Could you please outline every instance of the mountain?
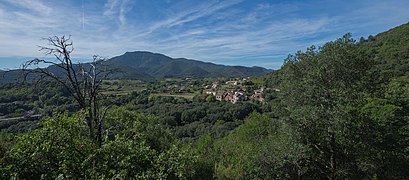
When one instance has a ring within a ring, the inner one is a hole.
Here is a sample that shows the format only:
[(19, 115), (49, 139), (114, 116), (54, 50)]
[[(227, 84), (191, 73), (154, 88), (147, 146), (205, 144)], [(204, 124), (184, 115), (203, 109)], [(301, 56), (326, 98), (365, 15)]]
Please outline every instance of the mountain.
[(21, 76), (22, 72), (21, 70), (11, 70), (9, 71), (0, 71), (0, 83), (9, 82), (14, 82), (18, 81)]
[[(267, 69), (258, 67), (228, 66), (182, 58), (172, 58), (161, 54), (142, 51), (136, 51), (134, 52), (127, 52), (124, 54), (110, 59), (104, 62), (104, 64), (122, 70), (124, 73), (122, 78), (129, 79), (159, 78), (171, 78), (194, 77), (236, 77), (259, 76), (272, 71)], [(139, 73), (138, 75), (134, 75), (134, 73)]]
[[(199, 78), (212, 77), (240, 77), (259, 76), (272, 71), (261, 67), (228, 66), (182, 58), (177, 58), (175, 59), (161, 54), (142, 51), (136, 51), (134, 52), (127, 52), (123, 55), (117, 56), (107, 60), (98, 62), (99, 65), (116, 70), (107, 78), (112, 79), (136, 79), (150, 81), (156, 79), (167, 78), (201, 77)], [(12, 71), (0, 72), (0, 82), (12, 82), (17, 80), (22, 73), (22, 70), (10, 70)], [(56, 66), (50, 66), (46, 68), (57, 75), (63, 75)], [(84, 64), (85, 69), (88, 69), (89, 63)], [(74, 65), (74, 69), (78, 69), (78, 65)], [(29, 80), (35, 77), (33, 76), (29, 76)]]

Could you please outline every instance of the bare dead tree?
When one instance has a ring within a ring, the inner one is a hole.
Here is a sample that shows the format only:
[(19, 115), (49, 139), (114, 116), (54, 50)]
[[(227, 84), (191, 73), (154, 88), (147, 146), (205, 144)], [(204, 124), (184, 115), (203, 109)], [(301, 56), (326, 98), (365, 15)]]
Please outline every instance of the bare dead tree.
[[(56, 58), (52, 60), (33, 59), (23, 64), (24, 80), (31, 74), (35, 74), (36, 83), (45, 80), (52, 80), (57, 82), (65, 88), (75, 100), (78, 104), (79, 108), (88, 112), (87, 119), (87, 123), (90, 137), (98, 142), (101, 147), (102, 142), (103, 122), (108, 107), (102, 108), (101, 101), (100, 86), (103, 80), (113, 72), (113, 70), (103, 66), (103, 59), (101, 59), (97, 56), (93, 56), (93, 60), (91, 63), (83, 64), (82, 63), (74, 64), (71, 58), (71, 54), (73, 51), (73, 44), (70, 37), (61, 36), (63, 37), (55, 36), (43, 39), (48, 42), (48, 46), (40, 46), (40, 51), (43, 51), (47, 55), (52, 55)], [(49, 68), (40, 68), (40, 66), (45, 66)], [(97, 132), (95, 135), (95, 128)]]

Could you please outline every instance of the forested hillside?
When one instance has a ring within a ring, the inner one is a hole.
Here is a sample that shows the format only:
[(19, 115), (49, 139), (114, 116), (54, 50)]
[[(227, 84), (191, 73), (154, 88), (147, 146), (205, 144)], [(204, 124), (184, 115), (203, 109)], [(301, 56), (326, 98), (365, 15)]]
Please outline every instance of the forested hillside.
[[(224, 154), (220, 160), (216, 160), (216, 173), (222, 177), (242, 179), (264, 177), (275, 179), (309, 178), (316, 179), (334, 179), (341, 178), (364, 179), (374, 178), (387, 179), (404, 179), (408, 177), (408, 149), (409, 123), (407, 107), (409, 103), (408, 69), (409, 25), (406, 24), (376, 36), (356, 42), (350, 38), (349, 34), (335, 41), (327, 43), (319, 49), (311, 47), (304, 52), (299, 52), (287, 58), (283, 66), (279, 71), (264, 77), (266, 84), (280, 89), (279, 97), (271, 102), (273, 111), (269, 116), (263, 115), (251, 115), (246, 119), (245, 123), (228, 136), (219, 141), (221, 146), (216, 148), (218, 154)], [(273, 128), (270, 132), (267, 127)]]
[(199, 77), (203, 78), (208, 77), (238, 77), (259, 76), (271, 71), (264, 68), (258, 67), (230, 66), (221, 65), (183, 58), (171, 58), (162, 54), (140, 51), (133, 52), (128, 52), (122, 55), (110, 59), (105, 63), (110, 66), (119, 67), (119, 69), (123, 69), (123, 67), (132, 68), (129, 70), (125, 71), (121, 77), (123, 79), (129, 79), (127, 78), (135, 79), (142, 78), (137, 76), (129, 76), (134, 72), (141, 72), (155, 78), (173, 78), (177, 77), (181, 78), (188, 77)]
[[(93, 131), (102, 128), (102, 141), (90, 135), (86, 121), (89, 108), (81, 109), (63, 88), (55, 88), (52, 95), (37, 102), (38, 112), (48, 112), (42, 120), (26, 123), (28, 128), (21, 132), (3, 122), (0, 144), (0, 179), (19, 178), (37, 179), (41, 178), (52, 179), (58, 178), (79, 179), (227, 179), (407, 179), (409, 175), (409, 55), (409, 23), (382, 33), (355, 41), (349, 34), (318, 47), (312, 46), (287, 57), (280, 70), (263, 76), (251, 79), (254, 84), (265, 87), (266, 100), (262, 102), (251, 101), (234, 104), (216, 101), (213, 95), (203, 93), (190, 99), (172, 96), (160, 96), (149, 89), (122, 95), (101, 96), (99, 103), (111, 105), (102, 115), (105, 119), (100, 127), (93, 127)], [(39, 99), (44, 92), (20, 89), (12, 92), (14, 85), (3, 84), (1, 90), (4, 96), (11, 91), (12, 97), (4, 99), (12, 103), (24, 96), (30, 96), (22, 99)], [(168, 85), (151, 83), (147, 86), (160, 87)], [(197, 84), (206, 84), (199, 80), (192, 83), (192, 88)], [(50, 102), (46, 106), (41, 102)], [(64, 97), (60, 102), (58, 97)]]

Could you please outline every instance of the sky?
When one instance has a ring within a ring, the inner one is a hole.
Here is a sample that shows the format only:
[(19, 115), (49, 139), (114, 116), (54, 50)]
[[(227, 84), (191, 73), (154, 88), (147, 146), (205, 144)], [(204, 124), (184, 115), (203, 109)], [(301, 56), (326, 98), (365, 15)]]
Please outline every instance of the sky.
[(0, 0), (0, 69), (11, 69), (18, 68), (24, 61), (35, 58), (46, 58), (43, 52), (39, 51), (39, 46), (47, 45), (43, 38), (54, 36), (70, 35), (74, 45), (74, 50), (72, 54), (74, 60), (80, 62), (89, 61), (94, 54), (108, 59), (132, 51), (147, 51), (164, 54), (175, 58), (182, 57), (220, 64), (250, 66), (258, 66), (274, 69), (280, 68), (287, 55), (303, 50), (312, 45), (320, 46), (329, 41), (334, 40), (349, 32), (357, 39), (385, 31), (409, 21), (409, 0), (281, 0), (127, 0)]

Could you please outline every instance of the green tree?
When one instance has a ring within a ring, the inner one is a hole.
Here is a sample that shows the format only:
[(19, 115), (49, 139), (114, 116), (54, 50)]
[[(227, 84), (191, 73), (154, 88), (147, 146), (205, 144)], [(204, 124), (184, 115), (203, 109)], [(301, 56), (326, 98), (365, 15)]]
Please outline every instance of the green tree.
[(294, 56), (289, 56), (286, 61), (282, 69), (283, 73), (283, 80), (281, 84), (281, 104), (284, 109), (284, 113), (295, 126), (302, 135), (303, 141), (308, 147), (312, 149), (310, 156), (311, 160), (310, 169), (316, 178), (324, 177), (330, 179), (342, 177), (351, 177), (361, 175), (357, 171), (356, 164), (353, 162), (355, 151), (348, 146), (354, 143), (349, 140), (353, 132), (349, 131), (353, 117), (349, 116), (347, 110), (347, 106), (352, 106), (360, 101), (363, 97), (360, 92), (364, 92), (365, 88), (364, 78), (372, 63), (364, 54), (360, 52), (355, 41), (351, 38), (350, 34), (347, 34), (336, 41), (327, 43), (317, 51), (315, 47), (308, 48), (306, 52), (299, 52)]
[(216, 100), (215, 96), (211, 94), (206, 97), (206, 102), (215, 102)]
[(193, 176), (193, 170), (189, 169), (196, 159), (190, 149), (178, 143), (165, 128), (154, 123), (155, 119), (121, 109), (113, 109), (106, 118), (114, 121), (118, 120), (116, 124), (107, 124), (109, 131), (103, 136), (106, 138), (101, 146), (89, 138), (88, 130), (83, 113), (79, 113), (73, 116), (57, 115), (43, 120), (41, 128), (24, 135), (18, 136), (17, 143), (5, 154), (5, 166), (1, 168), (2, 172), (1, 177), (8, 177), (35, 179), (53, 179), (57, 178), (80, 179), (110, 179), (114, 178), (133, 179), (163, 179), (172, 178), (185, 179)]
[(391, 81), (386, 88), (383, 97), (370, 97), (365, 100), (361, 106), (357, 107), (358, 111), (355, 115), (361, 119), (361, 123), (356, 130), (357, 144), (357, 148), (362, 149), (359, 153), (358, 160), (360, 168), (364, 170), (368, 177), (375, 176), (382, 179), (386, 178), (395, 179), (403, 179), (409, 175), (405, 167), (409, 166), (409, 158), (408, 154), (409, 140), (409, 113), (408, 109), (409, 99), (409, 77), (399, 77)]
[(87, 136), (87, 128), (86, 124), (83, 124), (82, 117), (76, 116), (70, 118), (66, 116), (55, 116), (45, 119), (42, 123), (42, 128), (20, 136), (16, 144), (9, 153), (10, 162), (8, 166), (10, 170), (10, 174), (19, 178), (37, 179), (44, 178), (54, 178), (62, 174), (67, 178), (76, 178), (81, 177), (84, 175), (80, 165), (85, 157), (92, 152), (96, 145)]
[(218, 158), (216, 164), (215, 174), (217, 178), (226, 179), (290, 179), (301, 178), (305, 171), (302, 166), (305, 160), (308, 148), (301, 143), (301, 139), (298, 133), (288, 124), (280, 120), (271, 118), (264, 114), (253, 113), (245, 119), (245, 123), (234, 130), (234, 131), (224, 138), (216, 142), (215, 149)]

